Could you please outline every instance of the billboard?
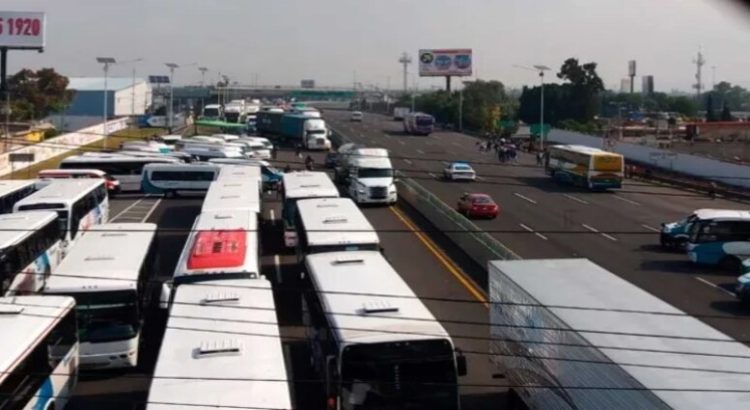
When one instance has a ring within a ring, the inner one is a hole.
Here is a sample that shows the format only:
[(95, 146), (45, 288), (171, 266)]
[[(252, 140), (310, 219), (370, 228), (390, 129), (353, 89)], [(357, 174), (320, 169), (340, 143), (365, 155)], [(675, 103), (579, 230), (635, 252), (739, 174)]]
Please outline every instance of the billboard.
[(0, 47), (6, 47), (12, 49), (43, 49), (45, 45), (45, 29), (46, 17), (44, 12), (14, 12), (0, 11)]
[(472, 49), (421, 49), (419, 52), (419, 76), (472, 76)]
[(300, 83), (301, 88), (310, 89), (316, 88), (315, 87), (315, 81), (311, 79), (307, 79), (305, 80), (301, 80), (301, 85)]

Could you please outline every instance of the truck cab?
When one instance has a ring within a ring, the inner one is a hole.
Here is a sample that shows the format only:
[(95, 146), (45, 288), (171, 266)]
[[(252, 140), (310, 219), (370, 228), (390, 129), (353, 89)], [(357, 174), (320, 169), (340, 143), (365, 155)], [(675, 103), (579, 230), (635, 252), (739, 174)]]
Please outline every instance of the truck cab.
[(351, 198), (358, 204), (368, 203), (393, 204), (397, 201), (397, 189), (395, 185), (394, 171), (386, 149), (374, 148), (364, 148), (356, 150), (348, 155), (343, 165), (346, 169), (344, 182), (348, 186), (347, 190)]
[(304, 129), (305, 137), (304, 144), (307, 149), (312, 150), (329, 150), (331, 147), (331, 143), (329, 139), (330, 132), (324, 120), (317, 118), (309, 118), (304, 123)]

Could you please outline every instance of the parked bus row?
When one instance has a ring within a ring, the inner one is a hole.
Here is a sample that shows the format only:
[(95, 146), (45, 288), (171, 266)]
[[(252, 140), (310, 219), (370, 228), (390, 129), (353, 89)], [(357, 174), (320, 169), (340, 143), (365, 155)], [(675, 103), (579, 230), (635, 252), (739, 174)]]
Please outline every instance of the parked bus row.
[(215, 180), (209, 184), (201, 211), (192, 227), (176, 266), (172, 280), (164, 285), (161, 294), (162, 307), (168, 308), (168, 317), (149, 392), (147, 410), (180, 407), (223, 408), (292, 408), (290, 388), (280, 337), (271, 283), (260, 274), (258, 220), (260, 214), (261, 172), (259, 166), (223, 164)]
[(302, 290), (302, 312), (313, 370), (324, 383), (326, 405), (328, 409), (402, 408), (459, 409), (458, 377), (466, 373), (466, 359), (455, 347), (448, 333), (383, 256), (378, 234), (362, 212), (351, 199), (339, 197), (334, 185), (325, 173), (299, 172), (285, 175), (282, 191), (285, 244), (295, 248), (298, 261), (305, 274), (300, 283)]

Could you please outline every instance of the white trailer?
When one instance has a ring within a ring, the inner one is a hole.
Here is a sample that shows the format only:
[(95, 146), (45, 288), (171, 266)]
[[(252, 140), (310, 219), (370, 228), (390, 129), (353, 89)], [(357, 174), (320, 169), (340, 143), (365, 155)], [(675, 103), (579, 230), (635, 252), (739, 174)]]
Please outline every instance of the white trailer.
[(491, 351), (494, 361), (507, 377), (515, 398), (520, 398), (527, 407), (534, 409), (734, 409), (747, 408), (750, 401), (750, 348), (663, 301), (586, 259), (545, 259), (516, 261), (489, 261), (488, 266), (491, 303)]

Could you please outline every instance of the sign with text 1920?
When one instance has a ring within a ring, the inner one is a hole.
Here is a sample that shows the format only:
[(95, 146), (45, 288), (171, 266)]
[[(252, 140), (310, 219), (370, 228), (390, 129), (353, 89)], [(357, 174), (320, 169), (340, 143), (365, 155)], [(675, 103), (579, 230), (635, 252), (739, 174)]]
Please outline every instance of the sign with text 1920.
[(0, 11), (0, 48), (21, 49), (43, 49), (45, 45), (45, 29), (46, 17), (44, 12), (18, 12)]

